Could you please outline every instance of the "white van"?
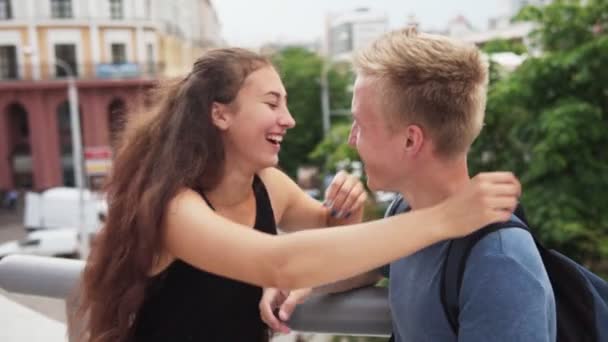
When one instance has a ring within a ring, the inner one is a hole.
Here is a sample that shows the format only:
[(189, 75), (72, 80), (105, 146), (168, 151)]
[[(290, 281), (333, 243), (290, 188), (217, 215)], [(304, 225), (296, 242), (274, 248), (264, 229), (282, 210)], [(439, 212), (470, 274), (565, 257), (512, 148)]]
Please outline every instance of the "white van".
[(79, 257), (79, 237), (82, 231), (86, 232), (90, 239), (102, 225), (102, 218), (107, 214), (107, 204), (102, 195), (88, 190), (83, 190), (82, 196), (83, 200), (83, 227), (87, 230), (80, 229), (80, 193), (78, 188), (58, 187), (40, 193), (28, 192), (25, 196), (24, 227), (28, 233), (25, 238), (0, 244), (0, 258), (12, 254), (30, 254), (44, 256)]
[[(25, 195), (24, 226), (27, 232), (42, 230), (71, 228), (80, 227), (80, 193), (78, 188), (62, 187), (55, 187), (41, 193), (29, 192)], [(93, 233), (97, 231), (101, 225), (101, 216), (105, 215), (107, 211), (107, 204), (101, 193), (92, 192), (84, 188), (82, 195), (83, 201), (82, 216), (83, 224), (87, 231)]]

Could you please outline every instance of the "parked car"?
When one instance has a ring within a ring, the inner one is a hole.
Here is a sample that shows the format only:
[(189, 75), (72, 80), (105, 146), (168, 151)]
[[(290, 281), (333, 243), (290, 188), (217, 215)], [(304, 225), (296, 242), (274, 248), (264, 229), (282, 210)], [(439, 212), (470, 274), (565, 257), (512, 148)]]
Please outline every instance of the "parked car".
[(0, 244), (0, 259), (7, 255), (16, 254), (25, 254), (43, 256), (63, 257), (78, 258), (78, 233), (76, 229), (72, 228), (61, 228), (63, 229), (44, 230), (36, 231), (29, 233), (24, 239), (11, 241)]
[(107, 213), (107, 204), (101, 193), (92, 192), (88, 190), (83, 190), (82, 197), (82, 218), (80, 209), (81, 199), (80, 190), (76, 188), (62, 187), (55, 187), (41, 193), (27, 192), (25, 196), (24, 209), (24, 225), (27, 235), (24, 239), (10, 241), (0, 245), (0, 258), (10, 254), (25, 254), (45, 256), (68, 257), (79, 257), (80, 234), (85, 233), (91, 242), (101, 225)]

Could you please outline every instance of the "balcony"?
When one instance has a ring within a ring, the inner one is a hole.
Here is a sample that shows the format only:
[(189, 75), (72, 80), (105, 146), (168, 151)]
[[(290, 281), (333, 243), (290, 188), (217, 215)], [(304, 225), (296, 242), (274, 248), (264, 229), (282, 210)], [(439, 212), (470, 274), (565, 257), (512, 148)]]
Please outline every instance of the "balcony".
[(93, 24), (108, 26), (140, 26), (155, 28), (161, 23), (168, 22), (168, 20), (155, 18), (156, 19), (130, 15), (119, 18), (113, 18), (109, 16), (89, 15), (74, 15), (72, 12), (72, 15), (63, 17), (49, 15), (39, 15), (32, 17), (26, 15), (16, 16), (11, 16), (10, 18), (0, 19), (0, 27), (6, 26), (13, 27), (16, 25), (26, 25), (33, 21), (36, 25), (45, 26), (52, 26), (56, 25), (69, 26), (86, 26)]
[(118, 18), (84, 15), (75, 16), (62, 18), (50, 16), (37, 16), (32, 18), (25, 16), (13, 17), (6, 19), (0, 19), (0, 27), (14, 28), (16, 26), (25, 26), (30, 25), (33, 21), (36, 26), (52, 27), (54, 26), (69, 27), (86, 27), (93, 25), (107, 27), (142, 27), (147, 29), (151, 29), (182, 38), (188, 36), (187, 29), (189, 28), (183, 26), (176, 18), (172, 19), (156, 18), (148, 18), (136, 16), (125, 16)]
[[(101, 63), (70, 64), (74, 70), (76, 78), (80, 80), (109, 80), (132, 79), (156, 79), (163, 75), (165, 71), (165, 63), (146, 63), (142, 64), (127, 62), (125, 63)], [(40, 80), (44, 81), (65, 79), (65, 73), (54, 65), (49, 63), (42, 63), (39, 67), (29, 64), (18, 65), (9, 70), (3, 70), (0, 74), (0, 82), (15, 81), (33, 81)], [(36, 73), (40, 77), (35, 77)]]

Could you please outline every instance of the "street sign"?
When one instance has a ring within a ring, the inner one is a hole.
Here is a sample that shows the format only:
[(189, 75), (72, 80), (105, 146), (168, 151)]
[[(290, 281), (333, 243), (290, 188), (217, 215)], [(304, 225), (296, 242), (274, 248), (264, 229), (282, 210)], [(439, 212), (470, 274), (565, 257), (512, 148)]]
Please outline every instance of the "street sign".
[(107, 175), (111, 167), (112, 161), (112, 149), (108, 146), (99, 146), (95, 147), (85, 147), (84, 151), (85, 165), (86, 174), (89, 176), (102, 176)]

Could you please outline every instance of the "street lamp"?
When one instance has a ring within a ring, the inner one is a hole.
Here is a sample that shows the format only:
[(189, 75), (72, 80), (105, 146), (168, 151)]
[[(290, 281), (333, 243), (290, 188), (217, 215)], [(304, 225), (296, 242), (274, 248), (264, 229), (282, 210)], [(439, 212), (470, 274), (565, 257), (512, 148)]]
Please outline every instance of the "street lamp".
[(85, 179), (83, 173), (83, 159), (80, 118), (78, 114), (78, 96), (75, 75), (70, 65), (57, 57), (55, 60), (55, 65), (62, 69), (67, 76), (68, 90), (68, 97), (70, 120), (70, 125), (72, 145), (72, 154), (76, 187), (79, 191), (79, 215), (78, 219), (79, 237), (79, 253), (81, 258), (86, 258), (89, 251), (89, 233), (84, 221), (84, 199)]
[(328, 73), (331, 62), (327, 61), (323, 61), (321, 75), (321, 79), (320, 83), (321, 87), (321, 99), (322, 119), (324, 138), (328, 135), (330, 128), (330, 101), (329, 88)]
[[(337, 109), (331, 110), (330, 99), (329, 81), (328, 78), (329, 69), (334, 65), (334, 61), (331, 60), (332, 56), (327, 56), (328, 60), (323, 61), (321, 73), (320, 85), (321, 87), (321, 103), (322, 119), (324, 138), (328, 135), (331, 125), (330, 117), (333, 115), (350, 115), (352, 111), (348, 108)], [(346, 89), (351, 89), (350, 87)]]
[[(72, 156), (74, 169), (75, 183), (79, 193), (78, 216), (79, 246), (79, 253), (81, 258), (86, 258), (89, 251), (89, 232), (85, 226), (84, 211), (84, 198), (85, 180), (83, 172), (83, 159), (80, 118), (78, 114), (78, 97), (75, 74), (70, 65), (61, 59), (55, 57), (55, 65), (63, 70), (67, 76), (68, 90), (68, 97), (70, 120), (70, 125), (72, 145)], [(30, 56), (35, 55), (35, 50), (30, 46), (26, 46), (22, 49), (24, 54)]]

